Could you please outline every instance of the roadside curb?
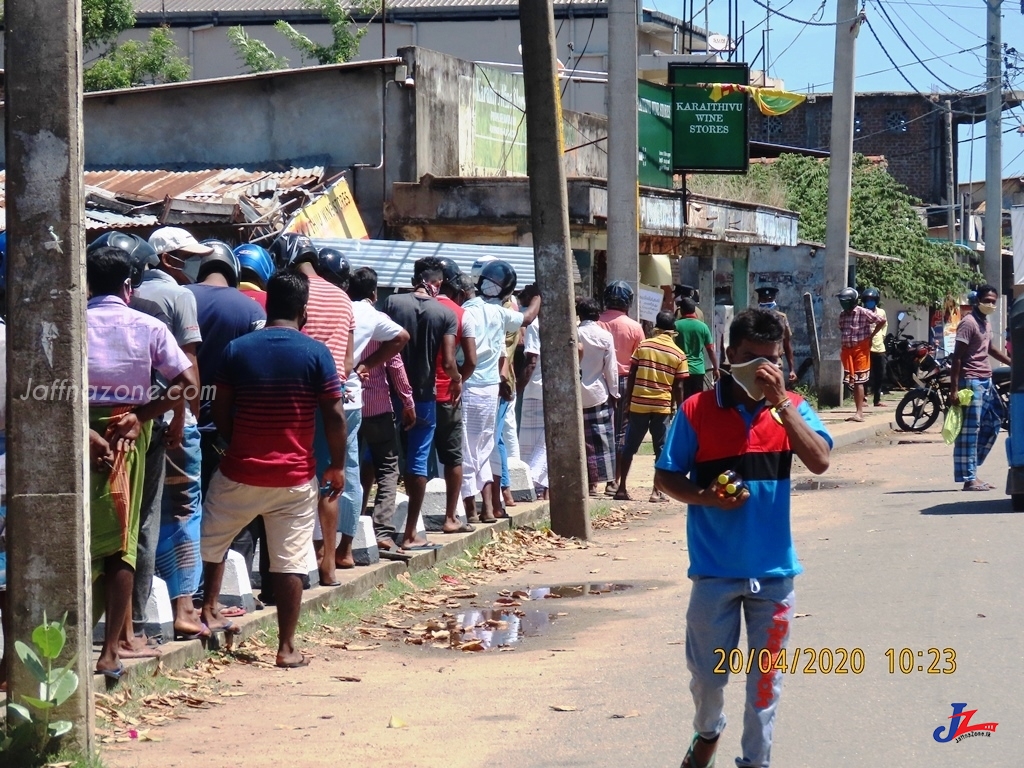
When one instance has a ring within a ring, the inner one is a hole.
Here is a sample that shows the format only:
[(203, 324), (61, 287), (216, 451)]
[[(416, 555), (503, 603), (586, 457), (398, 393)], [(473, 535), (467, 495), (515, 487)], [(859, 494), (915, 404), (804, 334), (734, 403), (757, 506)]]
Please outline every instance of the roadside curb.
[(855, 428), (833, 435), (833, 450), (841, 450), (874, 437), (898, 429), (894, 423), (887, 419), (883, 422), (860, 424)]
[[(548, 518), (550, 507), (546, 501), (523, 509), (512, 508), (507, 510), (509, 517), (492, 524), (476, 524), (473, 532), (462, 534), (433, 534), (433, 541), (443, 536), (447, 542), (440, 548), (415, 554), (408, 563), (396, 561), (382, 561), (374, 565), (358, 568), (359, 575), (335, 587), (318, 587), (303, 591), (300, 615), (317, 612), (323, 606), (344, 600), (359, 598), (384, 585), (401, 574), (421, 572), (456, 558), (469, 549), (492, 541), (497, 532), (534, 525)], [(204, 657), (208, 651), (225, 650), (224, 635), (216, 634), (205, 643), (199, 640), (177, 641), (161, 644), (161, 657), (125, 661), (125, 671), (122, 680), (159, 675), (162, 670), (183, 667)], [(258, 632), (277, 626), (276, 609), (267, 605), (264, 609), (234, 620), (241, 632), (231, 638), (234, 645)], [(118, 683), (107, 681), (107, 690), (114, 689)]]

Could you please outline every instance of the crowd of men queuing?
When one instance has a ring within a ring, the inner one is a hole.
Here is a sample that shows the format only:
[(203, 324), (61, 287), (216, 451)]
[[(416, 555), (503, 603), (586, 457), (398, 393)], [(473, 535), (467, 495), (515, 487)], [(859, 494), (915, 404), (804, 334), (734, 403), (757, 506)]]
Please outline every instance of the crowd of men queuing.
[[(546, 498), (548, 483), (539, 336), (540, 292), (533, 284), (517, 289), (517, 274), (508, 262), (483, 257), (467, 275), (451, 260), (429, 257), (415, 262), (411, 286), (379, 301), (376, 272), (298, 234), (283, 234), (268, 249), (252, 242), (233, 248), (218, 240), (198, 241), (185, 229), (164, 226), (147, 238), (109, 231), (87, 249), (87, 323), (92, 569), (96, 617), (105, 612), (105, 635), (96, 671), (116, 680), (123, 672), (123, 659), (159, 655), (159, 639), (145, 636), (145, 612), (155, 575), (165, 582), (172, 602), (175, 639), (195, 639), (239, 631), (232, 620), (245, 611), (218, 603), (227, 550), (233, 549), (261, 573), (261, 602), (277, 605), (281, 630), (277, 664), (288, 667), (307, 663), (293, 643), (302, 589), (310, 586), (306, 562), (312, 540), (321, 586), (336, 585), (336, 569), (354, 568), (353, 546), (361, 514), (369, 514), (382, 557), (407, 560), (416, 551), (435, 547), (417, 528), (429, 477), (443, 476), (446, 491), (443, 533), (467, 532), (505, 516), (511, 496), (509, 459), (526, 462), (538, 497)], [(588, 478), (592, 494), (628, 499), (627, 478), (633, 457), (649, 432), (659, 455), (672, 417), (686, 396), (703, 390), (705, 351), (718, 378), (718, 357), (689, 288), (678, 291), (678, 309), (658, 315), (651, 338), (628, 313), (635, 297), (627, 283), (613, 282), (602, 297), (578, 302), (580, 369)], [(395, 530), (399, 482), (409, 498), (403, 530)], [(651, 501), (667, 500), (653, 490)]]

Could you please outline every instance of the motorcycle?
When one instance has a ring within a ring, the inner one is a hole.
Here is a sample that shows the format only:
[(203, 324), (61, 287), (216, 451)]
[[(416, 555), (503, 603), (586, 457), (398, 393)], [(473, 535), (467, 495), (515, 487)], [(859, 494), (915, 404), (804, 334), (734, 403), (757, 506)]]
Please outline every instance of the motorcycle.
[[(922, 432), (932, 426), (945, 409), (944, 400), (949, 390), (951, 373), (951, 359), (947, 357), (941, 361), (937, 361), (929, 348), (922, 357), (917, 369), (924, 372), (918, 378), (920, 384), (906, 393), (896, 408), (896, 422), (903, 431)], [(1009, 409), (1010, 367), (993, 369), (993, 379), (1002, 429), (1009, 431)]]
[(928, 342), (916, 340), (913, 336), (905, 334), (907, 313), (902, 311), (897, 314), (897, 328), (895, 333), (887, 333), (884, 340), (889, 378), (888, 384), (890, 389), (912, 390), (918, 387), (917, 373), (925, 356), (931, 354), (932, 350)]
[(896, 409), (896, 422), (902, 430), (912, 432), (923, 432), (934, 424), (944, 409), (944, 398), (949, 389), (951, 367), (949, 358), (938, 362), (928, 347), (915, 366), (915, 375), (919, 370), (924, 372), (915, 380), (916, 385), (907, 392), (901, 400)]

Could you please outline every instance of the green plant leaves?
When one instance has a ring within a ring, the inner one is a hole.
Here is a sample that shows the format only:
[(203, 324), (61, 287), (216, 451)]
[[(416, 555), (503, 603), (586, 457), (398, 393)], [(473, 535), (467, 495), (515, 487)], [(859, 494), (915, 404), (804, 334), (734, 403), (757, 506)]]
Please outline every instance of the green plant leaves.
[(13, 713), (26, 722), (32, 722), (31, 712), (25, 707), (19, 704), (9, 702), (7, 705), (8, 713)]
[(36, 653), (22, 641), (15, 641), (15, 650), (20, 660), (38, 682), (42, 683), (46, 683), (48, 678), (41, 661)]
[(48, 727), (48, 733), (53, 738), (59, 738), (70, 732), (73, 726), (70, 721), (63, 720), (50, 723)]
[(35, 628), (32, 635), (32, 640), (38, 649), (43, 658), (53, 660), (58, 658), (66, 641), (66, 633), (62, 623), (54, 622), (48, 622)]
[(56, 680), (49, 686), (48, 695), (49, 700), (53, 702), (55, 706), (61, 706), (77, 690), (79, 683), (79, 679), (76, 673), (69, 670), (61, 670), (56, 677)]
[(33, 697), (23, 695), (21, 699), (34, 708), (40, 710), (49, 710), (54, 708), (54, 703)]

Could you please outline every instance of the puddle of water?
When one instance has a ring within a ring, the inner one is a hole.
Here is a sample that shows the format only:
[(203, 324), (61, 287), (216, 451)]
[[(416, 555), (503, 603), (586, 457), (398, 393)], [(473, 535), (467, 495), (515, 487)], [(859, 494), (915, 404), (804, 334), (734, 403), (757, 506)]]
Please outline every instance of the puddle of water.
[(577, 585), (564, 585), (529, 589), (528, 592), (530, 600), (545, 599), (570, 598), (583, 597), (589, 595), (597, 595), (625, 591), (633, 588), (632, 584), (614, 583), (593, 583)]
[(465, 643), (477, 639), (485, 650), (516, 645), (523, 638), (537, 636), (545, 632), (559, 615), (540, 610), (474, 610), (455, 615), (456, 626), (462, 628), (461, 642)]
[(793, 485), (793, 491), (807, 491), (826, 490), (837, 489), (841, 487), (841, 483), (817, 480), (805, 480), (797, 483)]

